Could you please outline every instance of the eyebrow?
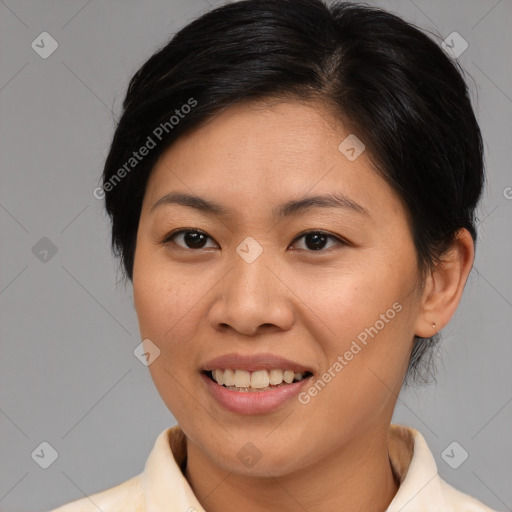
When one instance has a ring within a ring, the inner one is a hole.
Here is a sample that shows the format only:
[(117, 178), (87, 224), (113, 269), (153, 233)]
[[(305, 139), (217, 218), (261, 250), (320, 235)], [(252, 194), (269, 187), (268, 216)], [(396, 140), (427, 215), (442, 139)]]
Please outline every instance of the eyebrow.
[[(369, 215), (368, 210), (343, 194), (339, 193), (331, 193), (331, 194), (311, 196), (299, 199), (289, 201), (277, 207), (272, 211), (275, 218), (283, 218), (287, 217), (317, 208), (343, 208), (360, 214)], [(150, 212), (163, 205), (176, 204), (193, 208), (205, 213), (221, 217), (228, 217), (232, 212), (223, 206), (211, 200), (194, 195), (177, 192), (170, 192), (155, 202), (151, 208)]]

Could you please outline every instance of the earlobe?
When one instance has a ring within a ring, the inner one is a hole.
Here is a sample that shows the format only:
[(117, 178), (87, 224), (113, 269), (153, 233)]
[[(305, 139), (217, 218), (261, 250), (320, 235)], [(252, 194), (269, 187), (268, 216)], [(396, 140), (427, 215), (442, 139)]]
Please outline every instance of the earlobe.
[(463, 228), (457, 232), (454, 242), (442, 259), (430, 273), (426, 280), (423, 293), (421, 307), (415, 326), (415, 335), (426, 338), (431, 337), (447, 325), (454, 313), (460, 301), (466, 282), (474, 261), (474, 243), (470, 233)]

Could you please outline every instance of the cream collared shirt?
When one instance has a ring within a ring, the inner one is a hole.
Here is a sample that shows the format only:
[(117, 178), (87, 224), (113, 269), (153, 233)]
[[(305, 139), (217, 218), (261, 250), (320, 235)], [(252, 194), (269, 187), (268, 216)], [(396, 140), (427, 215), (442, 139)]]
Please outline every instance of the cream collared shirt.
[[(142, 473), (112, 488), (77, 500), (55, 509), (51, 512), (143, 512), (205, 512), (180, 469), (186, 461), (186, 438), (178, 425), (165, 430), (158, 436)], [(439, 477), (435, 460), (422, 435), (416, 429), (391, 424), (389, 432), (389, 456), (393, 470), (400, 483), (399, 490), (385, 512), (496, 512), (474, 498), (457, 490)]]

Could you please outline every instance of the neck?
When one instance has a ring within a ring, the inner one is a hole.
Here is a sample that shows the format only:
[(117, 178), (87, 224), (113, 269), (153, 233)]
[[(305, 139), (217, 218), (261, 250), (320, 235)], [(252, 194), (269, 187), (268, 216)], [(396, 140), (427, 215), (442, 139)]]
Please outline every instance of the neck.
[(187, 446), (188, 455), (186, 477), (199, 501), (207, 512), (225, 512), (231, 510), (250, 510), (254, 512), (277, 510), (284, 512), (300, 509), (310, 512), (338, 512), (342, 506), (344, 512), (354, 512), (362, 510), (385, 511), (398, 490), (399, 485), (394, 476), (389, 459), (388, 450), (388, 431), (383, 432), (382, 427), (357, 435), (348, 443), (319, 461), (292, 473), (276, 477), (253, 477), (230, 472), (218, 466), (196, 446), (188, 441)]

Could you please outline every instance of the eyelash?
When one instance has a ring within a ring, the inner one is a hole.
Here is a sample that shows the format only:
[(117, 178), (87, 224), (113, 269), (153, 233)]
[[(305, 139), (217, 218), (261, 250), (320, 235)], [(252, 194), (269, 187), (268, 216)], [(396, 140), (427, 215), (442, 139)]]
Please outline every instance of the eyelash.
[[(321, 230), (309, 230), (298, 234), (291, 244), (295, 244), (299, 240), (310, 234), (318, 234), (323, 235), (330, 239), (337, 241), (339, 246), (347, 246), (351, 244), (343, 239), (328, 232)], [(181, 229), (172, 232), (165, 236), (161, 244), (166, 245), (173, 240), (172, 239), (181, 234), (192, 233), (204, 234), (208, 239), (213, 240), (207, 233), (198, 229)], [(310, 253), (327, 252), (334, 247), (331, 247), (327, 249), (312, 250), (306, 249), (300, 249)], [(199, 251), (203, 248), (196, 249), (177, 246), (181, 249), (191, 251)]]

